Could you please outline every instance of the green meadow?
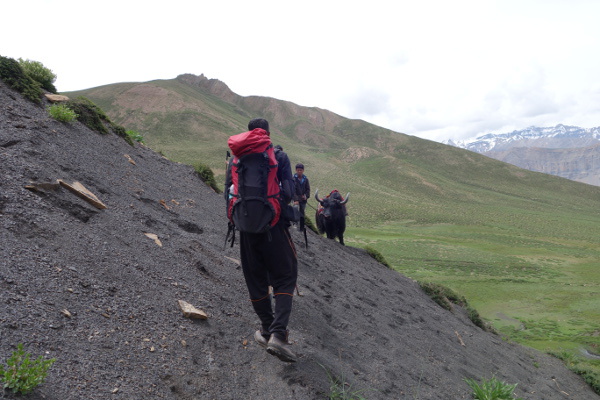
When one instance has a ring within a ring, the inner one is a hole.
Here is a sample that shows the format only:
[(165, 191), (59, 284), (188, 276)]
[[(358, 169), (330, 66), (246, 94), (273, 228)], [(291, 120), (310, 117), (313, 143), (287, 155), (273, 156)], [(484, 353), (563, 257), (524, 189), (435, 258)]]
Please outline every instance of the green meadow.
[(600, 359), (589, 358), (589, 353), (598, 354), (600, 346), (600, 242), (560, 239), (550, 236), (535, 236), (491, 226), (462, 226), (451, 224), (418, 225), (406, 220), (402, 223), (386, 223), (370, 228), (350, 228), (346, 237), (347, 245), (359, 247), (370, 246), (381, 252), (394, 269), (417, 281), (439, 283), (466, 297), (469, 302), (497, 332), (509, 339), (545, 352), (561, 355), (595, 372), (597, 378), (600, 374)]

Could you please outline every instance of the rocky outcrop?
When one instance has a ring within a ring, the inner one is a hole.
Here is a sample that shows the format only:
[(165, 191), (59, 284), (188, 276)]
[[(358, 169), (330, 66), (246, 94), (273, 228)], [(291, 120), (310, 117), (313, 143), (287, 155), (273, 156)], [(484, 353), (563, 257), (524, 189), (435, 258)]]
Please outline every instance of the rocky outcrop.
[(203, 74), (199, 75), (199, 76), (191, 74), (181, 74), (176, 79), (189, 85), (199, 87), (212, 94), (229, 102), (233, 102), (241, 96), (236, 94), (223, 82), (217, 79), (209, 79)]

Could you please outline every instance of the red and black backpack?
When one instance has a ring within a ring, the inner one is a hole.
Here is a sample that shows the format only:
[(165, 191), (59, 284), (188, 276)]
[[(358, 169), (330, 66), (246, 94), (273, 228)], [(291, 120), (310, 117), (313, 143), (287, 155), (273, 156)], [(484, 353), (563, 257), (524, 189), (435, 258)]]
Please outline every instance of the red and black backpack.
[(281, 214), (280, 195), (280, 188), (277, 176), (278, 166), (274, 152), (273, 145), (266, 131), (260, 128), (250, 131), (231, 136), (227, 142), (234, 157), (231, 166), (232, 185), (229, 193), (228, 210), (228, 218), (239, 231), (250, 233), (262, 233), (267, 231), (278, 222)]

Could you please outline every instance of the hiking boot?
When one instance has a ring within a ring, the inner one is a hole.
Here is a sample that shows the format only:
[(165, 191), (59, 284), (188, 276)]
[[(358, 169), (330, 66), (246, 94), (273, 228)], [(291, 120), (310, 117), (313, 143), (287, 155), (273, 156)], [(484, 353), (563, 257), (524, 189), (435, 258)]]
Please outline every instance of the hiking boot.
[(297, 358), (296, 354), (291, 351), (290, 348), (291, 344), (286, 340), (285, 341), (280, 339), (274, 334), (272, 334), (268, 342), (267, 351), (271, 354), (277, 356), (281, 361), (288, 362), (296, 362)]
[(261, 330), (257, 330), (254, 335), (254, 338), (257, 343), (261, 346), (265, 348), (267, 348), (268, 344), (268, 340), (267, 337), (263, 336)]

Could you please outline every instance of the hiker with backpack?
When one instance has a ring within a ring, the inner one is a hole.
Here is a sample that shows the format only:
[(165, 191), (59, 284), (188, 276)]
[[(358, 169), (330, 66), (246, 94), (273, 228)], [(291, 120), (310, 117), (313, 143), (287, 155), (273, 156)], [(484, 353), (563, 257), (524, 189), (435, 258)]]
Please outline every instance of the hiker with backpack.
[[(253, 307), (261, 322), (261, 328), (254, 333), (255, 341), (273, 355), (286, 362), (295, 362), (298, 358), (290, 348), (287, 327), (291, 313), (293, 297), (297, 279), (297, 256), (289, 231), (290, 222), (282, 215), (282, 210), (286, 210), (293, 196), (293, 182), (289, 158), (284, 151), (275, 152), (271, 141), (268, 121), (264, 119), (252, 119), (248, 125), (248, 131), (229, 137), (228, 144), (233, 154), (227, 170), (225, 186), (225, 197), (228, 203), (228, 217), (230, 221), (240, 233), (240, 254), (242, 269)], [(269, 287), (272, 286), (275, 306), (273, 310)]]
[(310, 197), (310, 184), (308, 179), (304, 173), (304, 166), (301, 162), (295, 165), (296, 170), (296, 174), (294, 174), (294, 182), (295, 186), (294, 197), (294, 204), (299, 206), (299, 210), (301, 215), (300, 218), (298, 230), (301, 232), (305, 230), (305, 210), (308, 198)]

